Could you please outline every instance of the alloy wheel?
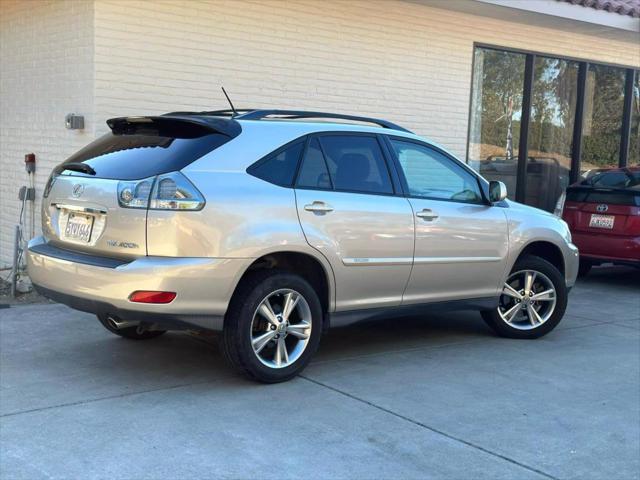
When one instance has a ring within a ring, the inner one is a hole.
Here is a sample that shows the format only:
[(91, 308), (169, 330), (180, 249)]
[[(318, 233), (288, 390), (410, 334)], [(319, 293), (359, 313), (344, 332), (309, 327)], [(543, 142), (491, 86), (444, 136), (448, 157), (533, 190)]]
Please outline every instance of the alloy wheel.
[(271, 368), (283, 368), (291, 365), (297, 361), (303, 353), (308, 345), (311, 334), (312, 323), (311, 310), (305, 298), (299, 293), (291, 289), (280, 289), (269, 294), (263, 299), (254, 313), (251, 325), (251, 342), (254, 353), (261, 363)]
[(511, 274), (504, 285), (498, 308), (498, 313), (502, 320), (510, 326), (520, 330), (530, 330), (538, 327), (546, 322), (552, 315), (555, 309), (557, 298), (555, 287), (549, 278), (542, 273), (534, 270), (521, 270)]

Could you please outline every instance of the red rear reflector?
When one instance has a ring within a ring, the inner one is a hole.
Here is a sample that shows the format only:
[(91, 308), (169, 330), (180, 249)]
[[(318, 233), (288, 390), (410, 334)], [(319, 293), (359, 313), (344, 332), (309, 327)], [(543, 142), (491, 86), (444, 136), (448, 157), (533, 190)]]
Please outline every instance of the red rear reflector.
[(128, 297), (131, 302), (141, 303), (162, 304), (169, 303), (174, 300), (176, 296), (176, 292), (152, 291), (135, 291)]

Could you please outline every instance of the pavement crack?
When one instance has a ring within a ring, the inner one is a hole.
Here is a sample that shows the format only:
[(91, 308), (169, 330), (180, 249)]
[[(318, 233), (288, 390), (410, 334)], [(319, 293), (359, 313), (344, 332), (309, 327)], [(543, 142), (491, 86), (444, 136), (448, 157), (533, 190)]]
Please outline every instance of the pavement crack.
[(107, 400), (122, 398), (137, 395), (161, 391), (172, 390), (186, 387), (211, 383), (211, 380), (198, 382), (188, 383), (137, 391), (128, 392), (119, 394), (96, 398), (47, 406), (2, 414), (0, 414), (0, 418), (10, 417), (25, 414), (49, 410), (59, 408), (74, 406), (89, 404)]
[(303, 375), (298, 375), (298, 377), (316, 385), (326, 388), (351, 399), (369, 406), (400, 419), (454, 441), (460, 443), (489, 455), (510, 463), (552, 480), (559, 480), (559, 479), (543, 471), (476, 444), (455, 436), (391, 410), (337, 388)]

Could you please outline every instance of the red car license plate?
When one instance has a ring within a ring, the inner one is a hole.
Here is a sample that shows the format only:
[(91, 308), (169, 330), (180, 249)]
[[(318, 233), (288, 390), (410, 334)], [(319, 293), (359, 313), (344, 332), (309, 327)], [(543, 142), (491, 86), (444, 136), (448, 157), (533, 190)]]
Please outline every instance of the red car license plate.
[(604, 215), (592, 214), (590, 220), (589, 227), (596, 228), (613, 229), (615, 217), (610, 215)]

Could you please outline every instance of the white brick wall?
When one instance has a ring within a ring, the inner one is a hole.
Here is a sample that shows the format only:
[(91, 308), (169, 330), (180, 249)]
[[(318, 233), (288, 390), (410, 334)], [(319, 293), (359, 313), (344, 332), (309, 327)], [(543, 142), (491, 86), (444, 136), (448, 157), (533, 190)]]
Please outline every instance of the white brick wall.
[[(13, 2), (2, 8), (2, 71), (8, 63), (13, 71), (2, 75), (2, 180), (0, 190), (13, 197), (14, 185), (23, 181), (23, 171), (12, 166), (28, 151), (38, 149), (48, 167), (96, 135), (106, 131), (105, 119), (113, 116), (160, 113), (173, 110), (225, 108), (219, 85), (225, 86), (237, 107), (269, 107), (325, 110), (379, 116), (403, 124), (465, 156), (473, 42), (478, 42), (539, 51), (640, 67), (638, 40), (628, 34), (606, 39), (575, 32), (577, 24), (568, 22), (562, 30), (439, 9), (418, 2), (383, 0), (374, 1), (270, 0), (255, 1), (135, 0), (55, 1), (37, 3), (37, 9)], [(10, 225), (17, 214), (15, 201), (1, 212), (0, 260), (8, 257)], [(65, 131), (61, 123), (65, 113), (75, 110), (86, 115), (88, 129), (82, 134)], [(38, 72), (38, 78), (25, 83), (17, 77), (26, 71)], [(40, 185), (47, 179), (41, 162), (38, 180)], [(80, 76), (64, 82), (64, 74), (73, 72)], [(27, 98), (29, 86), (37, 91), (32, 98)], [(27, 113), (22, 120), (17, 117), (21, 107)], [(13, 52), (22, 48), (32, 49), (19, 54)], [(24, 40), (22, 28), (31, 36)]]
[[(19, 186), (27, 184), (27, 175), (24, 169), (24, 154), (31, 152), (37, 155), (36, 190), (36, 231), (39, 230), (41, 192), (52, 168), (93, 138), (93, 2), (80, 0), (0, 0), (0, 266), (10, 263), (15, 225), (18, 218), (20, 206), (17, 196)], [(64, 129), (64, 116), (72, 112), (85, 115), (86, 128), (83, 133)]]

